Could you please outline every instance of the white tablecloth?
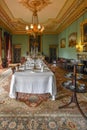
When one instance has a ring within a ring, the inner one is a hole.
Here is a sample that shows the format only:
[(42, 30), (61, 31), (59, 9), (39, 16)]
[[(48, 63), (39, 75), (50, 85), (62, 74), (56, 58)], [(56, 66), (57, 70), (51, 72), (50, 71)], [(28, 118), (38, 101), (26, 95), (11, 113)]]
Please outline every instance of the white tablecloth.
[(56, 90), (56, 82), (54, 74), (49, 70), (44, 69), (42, 73), (41, 70), (25, 70), (21, 72), (15, 72), (12, 76), (10, 87), (10, 91), (9, 96), (12, 98), (16, 98), (16, 92), (30, 93), (35, 94), (39, 94), (50, 93), (52, 95), (52, 99), (55, 100)]

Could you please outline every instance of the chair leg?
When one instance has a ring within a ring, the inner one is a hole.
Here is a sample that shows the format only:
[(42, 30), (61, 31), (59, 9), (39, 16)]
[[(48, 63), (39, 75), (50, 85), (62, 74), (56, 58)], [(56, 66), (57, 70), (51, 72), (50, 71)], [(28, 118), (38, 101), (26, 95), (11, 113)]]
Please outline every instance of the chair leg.
[(18, 100), (18, 92), (16, 92), (16, 100)]

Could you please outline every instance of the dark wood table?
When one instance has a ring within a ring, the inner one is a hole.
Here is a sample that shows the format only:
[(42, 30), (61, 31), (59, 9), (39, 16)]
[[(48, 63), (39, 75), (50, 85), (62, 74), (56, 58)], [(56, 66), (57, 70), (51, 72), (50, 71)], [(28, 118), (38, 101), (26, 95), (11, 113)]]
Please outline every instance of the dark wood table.
[[(84, 118), (87, 120), (87, 117), (82, 110), (79, 105), (79, 103), (77, 97), (77, 93), (87, 93), (87, 84), (84, 84), (82, 83), (78, 85), (76, 77), (77, 75), (76, 74), (76, 70), (77, 66), (75, 64), (74, 66), (74, 70), (72, 78), (73, 79), (69, 82), (63, 82), (62, 85), (63, 87), (72, 91), (72, 94), (70, 102), (67, 104), (59, 107), (59, 109), (66, 107), (72, 103), (75, 103), (78, 109)], [(82, 80), (86, 80), (84, 77)], [(81, 86), (80, 87), (80, 85), (81, 85)]]

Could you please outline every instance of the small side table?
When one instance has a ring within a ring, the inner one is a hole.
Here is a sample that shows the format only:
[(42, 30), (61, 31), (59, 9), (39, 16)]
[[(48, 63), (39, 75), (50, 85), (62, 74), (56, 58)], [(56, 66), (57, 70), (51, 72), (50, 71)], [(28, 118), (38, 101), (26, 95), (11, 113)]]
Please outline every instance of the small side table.
[(84, 64), (82, 63), (78, 63), (77, 65), (78, 73), (83, 73), (84, 71)]
[[(66, 107), (72, 103), (75, 103), (78, 109), (84, 118), (87, 120), (87, 117), (83, 112), (80, 107), (79, 104), (77, 97), (77, 93), (86, 93), (87, 91), (87, 87), (84, 88), (86, 89), (81, 90), (77, 87), (76, 80), (76, 71), (77, 65), (74, 65), (73, 79), (73, 82), (68, 85), (65, 86), (67, 87), (65, 87), (63, 82), (63, 85), (64, 87), (70, 90), (73, 92), (71, 98), (70, 102), (67, 104), (59, 107), (59, 109)], [(73, 85), (75, 87), (73, 89), (69, 86)]]

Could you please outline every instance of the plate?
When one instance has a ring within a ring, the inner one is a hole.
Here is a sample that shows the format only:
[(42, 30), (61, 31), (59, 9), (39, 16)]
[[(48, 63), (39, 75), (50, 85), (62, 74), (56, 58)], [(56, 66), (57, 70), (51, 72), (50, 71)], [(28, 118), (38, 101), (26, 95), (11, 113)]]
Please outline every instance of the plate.
[[(73, 78), (73, 73), (69, 73), (64, 76), (67, 78)], [(83, 75), (81, 74), (77, 74), (76, 77), (77, 80), (82, 79), (83, 79)]]
[(72, 82), (73, 81), (69, 80), (65, 82), (64, 81), (63, 85), (66, 86), (70, 85)]
[(84, 90), (85, 88), (85, 84), (80, 84), (79, 88), (80, 90)]
[(67, 73), (69, 74), (65, 74), (65, 77), (70, 78), (72, 78), (73, 74), (74, 73)]
[(76, 87), (74, 85), (70, 85), (70, 89), (74, 89)]

